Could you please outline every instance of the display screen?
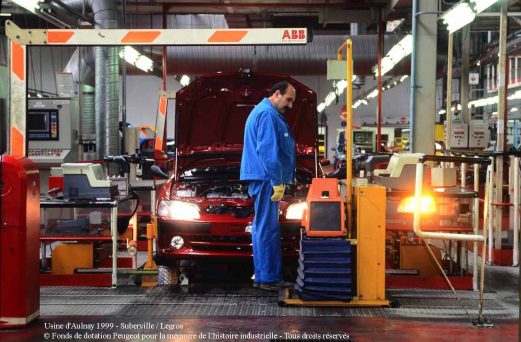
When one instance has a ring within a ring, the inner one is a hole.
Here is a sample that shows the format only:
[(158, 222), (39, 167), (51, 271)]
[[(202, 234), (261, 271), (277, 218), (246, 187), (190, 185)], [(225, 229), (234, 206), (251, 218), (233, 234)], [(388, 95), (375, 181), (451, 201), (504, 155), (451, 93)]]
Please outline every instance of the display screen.
[(49, 130), (49, 117), (47, 113), (37, 112), (30, 112), (28, 116), (27, 128), (29, 132), (45, 132)]
[(59, 129), (58, 110), (45, 110), (29, 110), (27, 117), (27, 134), (29, 140), (59, 140)]
[(372, 144), (372, 142), (373, 132), (369, 131), (360, 131), (356, 132), (353, 132), (353, 142), (359, 144)]

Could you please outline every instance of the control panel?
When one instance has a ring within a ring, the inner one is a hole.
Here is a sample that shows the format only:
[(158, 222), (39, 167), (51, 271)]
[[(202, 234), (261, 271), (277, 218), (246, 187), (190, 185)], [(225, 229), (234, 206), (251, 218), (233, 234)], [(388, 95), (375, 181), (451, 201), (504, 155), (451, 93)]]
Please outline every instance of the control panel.
[(28, 157), (36, 163), (45, 164), (60, 164), (64, 160), (66, 160), (70, 152), (70, 149), (29, 149)]
[(27, 126), (28, 156), (37, 166), (40, 171), (40, 188), (43, 193), (47, 192), (49, 172), (51, 167), (58, 167), (67, 162), (76, 162), (78, 159), (78, 143), (79, 117), (78, 102), (73, 99), (49, 98), (39, 98), (37, 99), (29, 99), (27, 113)]

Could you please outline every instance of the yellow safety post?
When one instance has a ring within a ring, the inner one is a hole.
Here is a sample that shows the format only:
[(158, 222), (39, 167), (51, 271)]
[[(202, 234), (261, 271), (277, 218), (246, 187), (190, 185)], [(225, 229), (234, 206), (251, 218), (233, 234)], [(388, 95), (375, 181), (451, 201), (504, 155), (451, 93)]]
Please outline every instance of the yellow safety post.
[(344, 50), (346, 50), (346, 79), (347, 83), (346, 94), (346, 117), (345, 134), (346, 160), (346, 194), (347, 216), (347, 223), (346, 227), (348, 232), (348, 238), (351, 238), (352, 234), (352, 158), (352, 88), (353, 68), (352, 45), (352, 39), (347, 39), (345, 43), (340, 46), (337, 53), (337, 60), (342, 60)]
[[(155, 216), (153, 216), (151, 222), (152, 223), (147, 224), (147, 260), (144, 267), (144, 270), (157, 270), (157, 266), (153, 259), (153, 240), (157, 234), (157, 220)], [(142, 276), (142, 287), (152, 287), (157, 285), (157, 275), (151, 275), (147, 274)]]

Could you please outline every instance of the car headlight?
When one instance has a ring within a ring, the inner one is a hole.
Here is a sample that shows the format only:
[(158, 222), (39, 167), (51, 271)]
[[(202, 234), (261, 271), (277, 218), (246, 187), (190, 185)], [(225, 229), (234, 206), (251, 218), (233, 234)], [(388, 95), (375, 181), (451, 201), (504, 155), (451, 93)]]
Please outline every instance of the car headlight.
[(158, 215), (161, 217), (167, 217), (172, 219), (181, 220), (192, 220), (200, 218), (200, 209), (198, 205), (192, 203), (176, 200), (171, 201), (160, 201), (158, 208)]
[(298, 202), (300, 203), (296, 203), (289, 205), (286, 211), (286, 219), (301, 220), (304, 212), (307, 208), (307, 203), (305, 202)]

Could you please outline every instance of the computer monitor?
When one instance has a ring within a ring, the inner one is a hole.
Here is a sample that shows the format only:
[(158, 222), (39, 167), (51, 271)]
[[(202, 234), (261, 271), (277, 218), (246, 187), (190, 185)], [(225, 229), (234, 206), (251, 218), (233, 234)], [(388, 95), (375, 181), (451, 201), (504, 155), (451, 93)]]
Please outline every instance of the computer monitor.
[(59, 140), (59, 111), (54, 109), (33, 109), (28, 111), (27, 122), (27, 135), (29, 140)]

